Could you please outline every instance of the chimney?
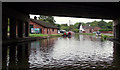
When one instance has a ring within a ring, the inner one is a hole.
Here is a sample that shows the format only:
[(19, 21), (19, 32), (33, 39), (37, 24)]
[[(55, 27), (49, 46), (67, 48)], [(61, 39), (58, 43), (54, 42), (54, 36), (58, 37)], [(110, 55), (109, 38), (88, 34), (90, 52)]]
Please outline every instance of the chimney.
[(37, 17), (35, 15), (34, 19), (37, 20)]

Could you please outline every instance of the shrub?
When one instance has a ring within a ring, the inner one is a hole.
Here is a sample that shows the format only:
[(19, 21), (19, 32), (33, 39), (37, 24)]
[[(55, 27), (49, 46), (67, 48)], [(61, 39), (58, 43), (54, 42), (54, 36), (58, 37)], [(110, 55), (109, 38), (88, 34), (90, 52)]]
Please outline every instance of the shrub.
[(72, 29), (73, 32), (78, 33), (79, 31), (79, 29)]
[(112, 31), (112, 29), (101, 29), (98, 31)]

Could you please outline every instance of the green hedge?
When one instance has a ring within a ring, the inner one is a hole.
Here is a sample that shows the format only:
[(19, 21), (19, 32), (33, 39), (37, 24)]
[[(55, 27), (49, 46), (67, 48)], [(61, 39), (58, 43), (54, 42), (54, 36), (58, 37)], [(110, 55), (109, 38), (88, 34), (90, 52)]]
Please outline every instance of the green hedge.
[(98, 31), (112, 31), (112, 29), (101, 29)]

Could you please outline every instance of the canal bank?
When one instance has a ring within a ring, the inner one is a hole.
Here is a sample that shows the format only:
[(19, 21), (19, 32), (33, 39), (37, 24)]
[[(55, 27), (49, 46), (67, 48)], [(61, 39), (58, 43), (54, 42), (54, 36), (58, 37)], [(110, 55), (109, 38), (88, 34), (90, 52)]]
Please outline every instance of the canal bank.
[[(119, 44), (120, 44), (120, 40), (114, 38), (113, 34), (107, 33), (102, 33), (101, 36), (98, 37), (101, 37), (102, 40), (107, 40), (115, 42)], [(96, 36), (96, 34), (94, 33), (80, 33), (80, 35), (85, 35)], [(79, 34), (78, 32), (77, 34)]]
[[(101, 37), (100, 35), (102, 41), (103, 40), (108, 40), (114, 42), (118, 44), (120, 44), (120, 40), (114, 38), (113, 34), (107, 33), (102, 33)], [(80, 33), (80, 35), (86, 35), (95, 36), (97, 34), (93, 33)], [(79, 34), (78, 32), (77, 34)]]
[(54, 37), (59, 37), (63, 35), (61, 34), (55, 34), (49, 35), (45, 34), (47, 35), (37, 34), (30, 34), (30, 37), (21, 38), (9, 39), (2, 41), (2, 44), (9, 44), (16, 43), (25, 42), (34, 41), (38, 40), (51, 38)]

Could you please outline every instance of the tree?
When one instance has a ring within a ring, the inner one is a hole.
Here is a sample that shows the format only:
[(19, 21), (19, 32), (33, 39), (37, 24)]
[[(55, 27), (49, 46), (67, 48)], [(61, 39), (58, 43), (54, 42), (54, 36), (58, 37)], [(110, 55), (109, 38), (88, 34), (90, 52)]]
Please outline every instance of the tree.
[(78, 29), (79, 29), (79, 28), (82, 23), (78, 22), (74, 24), (74, 27)]
[(73, 29), (77, 29), (72, 25), (69, 26), (69, 31), (72, 31)]
[(46, 17), (46, 21), (48, 21), (50, 23), (55, 24), (56, 20), (55, 22), (54, 17), (50, 16), (49, 15), (47, 19)]
[(69, 31), (69, 26), (61, 26), (60, 29), (63, 30)]
[(61, 26), (69, 26), (66, 24), (61, 24)]
[(79, 29), (72, 29), (73, 32), (78, 33), (79, 31)]
[(102, 20), (98, 22), (98, 26), (102, 28), (103, 29), (105, 29), (107, 25), (107, 22), (106, 22)]
[(96, 21), (84, 23), (79, 22), (74, 24), (74, 26), (76, 29), (78, 25), (79, 28), (79, 24), (82, 24), (84, 26), (89, 26), (89, 25), (93, 27), (99, 27), (103, 29), (108, 29), (112, 30), (113, 29), (112, 22), (107, 22), (103, 21), (103, 19), (100, 21)]
[(61, 25), (59, 24), (55, 24), (55, 27), (56, 25), (59, 29), (60, 30)]
[(55, 21), (53, 16), (47, 16), (41, 15), (37, 18), (39, 18), (39, 20), (45, 21), (51, 23), (51, 24), (55, 24), (56, 21)]
[(112, 23), (113, 24), (112, 22), (108, 22), (107, 25), (107, 29), (113, 29)]
[(56, 24), (54, 25), (60, 28), (62, 26), (60, 24)]
[(41, 15), (37, 18), (39, 18), (39, 20), (46, 21), (46, 18), (47, 20), (48, 16)]

